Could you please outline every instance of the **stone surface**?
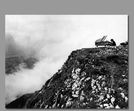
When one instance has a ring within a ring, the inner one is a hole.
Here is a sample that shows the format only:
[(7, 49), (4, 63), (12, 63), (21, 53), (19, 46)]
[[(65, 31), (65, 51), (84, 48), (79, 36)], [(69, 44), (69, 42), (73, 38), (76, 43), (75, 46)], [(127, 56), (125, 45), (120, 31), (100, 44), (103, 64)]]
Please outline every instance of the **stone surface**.
[(84, 108), (95, 109), (127, 109), (128, 107), (128, 46), (118, 46), (116, 47), (106, 47), (92, 48), (88, 48), (77, 50), (72, 52), (65, 63), (63, 64), (62, 68), (49, 79), (40, 90), (35, 92), (29, 96), (23, 94), (23, 98), (21, 97), (7, 105), (6, 104), (6, 108), (71, 108), (69, 109), (75, 108), (86, 109)]

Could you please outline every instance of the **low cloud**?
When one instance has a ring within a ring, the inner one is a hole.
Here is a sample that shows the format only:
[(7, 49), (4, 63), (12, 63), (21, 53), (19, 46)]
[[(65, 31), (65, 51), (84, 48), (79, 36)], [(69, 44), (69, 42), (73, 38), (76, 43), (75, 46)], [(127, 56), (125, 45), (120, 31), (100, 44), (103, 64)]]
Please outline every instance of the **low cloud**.
[(38, 61), (33, 69), (26, 69), (22, 67), (20, 71), (14, 73), (9, 75), (6, 75), (5, 79), (6, 95), (6, 101), (7, 103), (13, 100), (18, 96), (27, 93), (33, 92), (40, 89), (45, 82), (56, 72), (59, 70), (69, 55), (73, 50), (81, 48), (94, 47), (94, 41), (104, 35), (108, 35), (115, 39), (118, 43), (121, 41), (127, 40), (127, 16), (93, 16), (88, 15), (86, 16), (74, 15), (76, 16), (70, 15), (28, 15), (6, 15), (6, 28), (5, 33), (6, 37), (6, 58), (15, 55), (22, 56), (26, 58), (31, 57), (38, 59)]

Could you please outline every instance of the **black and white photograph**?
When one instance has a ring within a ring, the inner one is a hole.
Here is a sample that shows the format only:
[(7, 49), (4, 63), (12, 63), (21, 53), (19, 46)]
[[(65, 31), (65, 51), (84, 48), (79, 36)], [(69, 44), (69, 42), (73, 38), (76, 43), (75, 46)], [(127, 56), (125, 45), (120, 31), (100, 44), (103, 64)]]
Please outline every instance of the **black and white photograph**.
[(5, 108), (8, 109), (129, 109), (129, 73), (128, 61), (129, 57), (128, 52), (129, 48), (128, 41), (129, 40), (128, 33), (128, 15), (21, 15), (5, 15), (5, 62)]

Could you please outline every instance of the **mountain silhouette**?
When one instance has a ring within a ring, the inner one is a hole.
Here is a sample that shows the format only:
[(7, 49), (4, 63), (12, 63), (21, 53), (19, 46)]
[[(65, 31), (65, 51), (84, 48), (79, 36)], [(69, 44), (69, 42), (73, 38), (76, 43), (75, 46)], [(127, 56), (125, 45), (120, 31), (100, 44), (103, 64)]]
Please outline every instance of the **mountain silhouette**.
[(48, 80), (46, 82), (42, 87), (41, 89), (30, 94), (26, 94), (6, 105), (6, 108), (24, 108), (28, 109), (35, 108), (33, 109), (53, 108), (55, 109), (60, 108), (67, 109), (65, 108), (72, 109), (86, 109), (84, 108), (93, 109), (106, 109), (104, 108), (113, 109), (127, 109), (128, 107), (128, 44), (124, 46), (120, 45), (115, 47), (105, 47), (89, 48), (85, 48), (73, 51), (68, 57), (66, 61), (60, 69)]

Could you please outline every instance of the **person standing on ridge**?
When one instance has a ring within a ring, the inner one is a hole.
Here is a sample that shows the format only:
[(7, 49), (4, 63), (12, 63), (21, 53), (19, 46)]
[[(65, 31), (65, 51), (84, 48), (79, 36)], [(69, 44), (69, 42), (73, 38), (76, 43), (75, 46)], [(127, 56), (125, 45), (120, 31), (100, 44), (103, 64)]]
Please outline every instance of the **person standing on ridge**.
[(116, 42), (112, 39), (111, 40), (112, 46), (116, 46)]

